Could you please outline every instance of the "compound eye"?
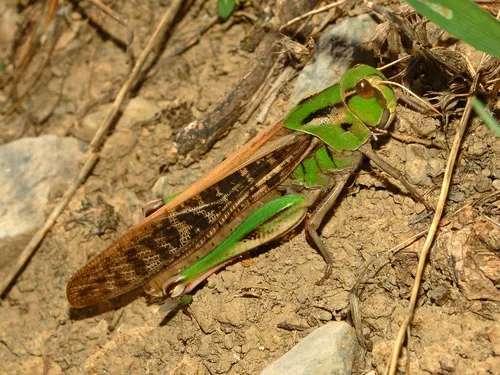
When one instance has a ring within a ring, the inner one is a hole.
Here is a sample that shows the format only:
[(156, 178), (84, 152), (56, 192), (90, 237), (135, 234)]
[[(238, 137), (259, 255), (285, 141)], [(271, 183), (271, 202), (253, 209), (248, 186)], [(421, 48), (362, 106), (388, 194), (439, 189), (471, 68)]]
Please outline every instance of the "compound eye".
[(374, 88), (369, 81), (365, 79), (361, 79), (356, 83), (355, 87), (356, 93), (360, 96), (365, 99), (369, 99), (373, 97), (374, 95)]

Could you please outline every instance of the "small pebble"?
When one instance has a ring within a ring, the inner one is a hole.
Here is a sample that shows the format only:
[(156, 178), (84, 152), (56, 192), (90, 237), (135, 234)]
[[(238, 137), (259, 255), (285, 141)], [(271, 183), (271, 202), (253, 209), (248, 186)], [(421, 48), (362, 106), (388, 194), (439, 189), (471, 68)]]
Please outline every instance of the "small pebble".
[(307, 298), (307, 297), (304, 293), (298, 292), (296, 292), (295, 295), (296, 298), (299, 303), (302, 304), (306, 302)]
[(492, 187), (492, 184), (489, 178), (482, 176), (480, 176), (477, 182), (474, 187), (475, 188), (477, 192), (482, 193), (490, 191)]
[(326, 322), (327, 321), (331, 321), (332, 319), (332, 314), (328, 311), (321, 309), (315, 309), (317, 310), (313, 313), (314, 317), (320, 321)]
[(86, 334), (86, 337), (91, 340), (97, 339), (107, 334), (108, 330), (108, 324), (105, 319), (101, 319), (98, 324), (89, 329)]
[(486, 151), (487, 150), (487, 146), (484, 142), (480, 140), (476, 140), (475, 142), (470, 145), (469, 144), (468, 150), (469, 154), (475, 156), (479, 156), (483, 155)]
[(491, 175), (491, 171), (487, 168), (486, 168), (482, 170), (481, 173), (482, 175), (486, 177), (490, 177)]
[(436, 287), (432, 289), (428, 292), (428, 294), (432, 302), (436, 304), (438, 306), (443, 306), (448, 300), (450, 296), (450, 291), (447, 285), (443, 284), (441, 284)]
[(196, 107), (200, 112), (204, 112), (208, 110), (209, 104), (207, 100), (203, 98), (200, 98), (202, 99), (198, 100)]

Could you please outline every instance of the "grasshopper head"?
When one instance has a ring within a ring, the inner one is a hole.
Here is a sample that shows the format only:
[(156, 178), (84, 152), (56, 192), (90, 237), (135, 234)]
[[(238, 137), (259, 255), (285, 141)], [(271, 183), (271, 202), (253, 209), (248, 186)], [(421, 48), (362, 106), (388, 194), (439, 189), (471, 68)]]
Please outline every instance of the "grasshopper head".
[(370, 127), (378, 127), (383, 128), (388, 126), (394, 117), (396, 108), (396, 98), (392, 89), (384, 83), (385, 77), (374, 68), (364, 65), (358, 65), (345, 73), (340, 82), (321, 91), (303, 99), (296, 106), (292, 108), (283, 121), (283, 126), (290, 129), (310, 134), (320, 139), (332, 149), (341, 152), (345, 150), (356, 150), (370, 138)]
[(340, 82), (341, 93), (345, 104), (359, 119), (367, 125), (380, 128), (384, 128), (388, 127), (394, 118), (397, 104), (396, 96), (392, 88), (382, 82), (387, 80), (384, 75), (375, 68), (365, 65), (358, 65), (345, 73)]

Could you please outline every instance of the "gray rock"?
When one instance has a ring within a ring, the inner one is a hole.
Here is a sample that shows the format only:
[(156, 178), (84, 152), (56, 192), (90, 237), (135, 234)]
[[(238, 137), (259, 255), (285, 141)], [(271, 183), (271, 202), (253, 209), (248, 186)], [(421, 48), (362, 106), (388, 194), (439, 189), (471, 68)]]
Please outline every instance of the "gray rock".
[(0, 146), (0, 254), (0, 270), (11, 261), (16, 258), (23, 246), (28, 242), (32, 232), (39, 228), (45, 220), (49, 201), (64, 193), (64, 189), (78, 172), (80, 155), (85, 151), (85, 144), (73, 138), (48, 135), (35, 138), (25, 138)]
[(297, 375), (301, 374), (328, 375), (346, 375), (351, 374), (353, 364), (358, 345), (354, 329), (345, 322), (330, 322), (314, 331), (305, 338), (282, 357), (262, 371), (261, 375)]
[(357, 17), (350, 18), (339, 24), (331, 26), (327, 31), (322, 34), (318, 41), (312, 62), (303, 69), (296, 83), (294, 92), (290, 101), (290, 105), (294, 105), (301, 99), (309, 95), (319, 91), (336, 83), (345, 72), (356, 63), (374, 64), (373, 56), (367, 53), (363, 54), (362, 44), (367, 42), (372, 38), (377, 24), (370, 15), (364, 14)]

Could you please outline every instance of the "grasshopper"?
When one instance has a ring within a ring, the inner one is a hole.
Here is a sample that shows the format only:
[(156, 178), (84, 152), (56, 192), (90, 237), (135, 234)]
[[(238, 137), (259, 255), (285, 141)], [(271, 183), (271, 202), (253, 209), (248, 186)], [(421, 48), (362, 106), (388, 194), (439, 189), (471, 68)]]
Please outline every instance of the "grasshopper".
[(282, 122), (268, 128), (182, 193), (146, 204), (144, 208), (145, 219), (126, 232), (75, 274), (67, 284), (67, 297), (71, 306), (81, 308), (116, 298), (132, 290), (142, 287), (148, 294), (165, 299), (179, 299), (185, 296), (210, 275), (248, 251), (282, 236), (304, 222), (305, 230), (327, 263), (323, 280), (329, 277), (332, 271), (332, 259), (317, 232), (323, 218), (331, 208), (352, 174), (356, 171), (365, 155), (369, 157), (382, 169), (400, 180), (415, 198), (425, 202), (399, 172), (386, 163), (371, 150), (370, 143), (374, 130), (387, 128), (395, 116), (397, 100), (384, 75), (374, 68), (366, 65), (359, 65), (345, 72), (340, 82), (302, 100), (289, 112)]

